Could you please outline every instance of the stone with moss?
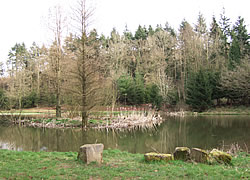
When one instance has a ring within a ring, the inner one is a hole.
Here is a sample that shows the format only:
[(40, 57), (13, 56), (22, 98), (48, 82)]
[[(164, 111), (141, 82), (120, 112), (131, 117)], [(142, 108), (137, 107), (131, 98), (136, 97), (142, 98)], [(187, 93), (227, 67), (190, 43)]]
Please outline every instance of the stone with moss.
[(185, 161), (190, 160), (190, 149), (187, 147), (176, 147), (174, 153), (174, 159), (177, 160), (181, 160)]
[(219, 163), (230, 164), (232, 159), (232, 156), (229, 154), (225, 152), (217, 150), (218, 149), (214, 149), (209, 153), (209, 157), (210, 163), (216, 162), (215, 161)]
[(146, 161), (150, 162), (153, 161), (163, 161), (167, 162), (171, 160), (174, 160), (174, 158), (172, 154), (164, 154), (152, 152), (148, 153), (147, 152), (144, 156)]
[(208, 163), (209, 161), (209, 153), (205, 150), (198, 148), (193, 148), (192, 147), (190, 156), (193, 161), (201, 163)]

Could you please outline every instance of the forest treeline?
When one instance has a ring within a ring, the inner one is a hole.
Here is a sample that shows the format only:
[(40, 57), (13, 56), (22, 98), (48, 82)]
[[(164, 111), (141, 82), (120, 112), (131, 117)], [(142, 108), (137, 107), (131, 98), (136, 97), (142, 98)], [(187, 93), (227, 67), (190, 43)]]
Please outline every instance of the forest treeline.
[(56, 106), (58, 118), (61, 114), (61, 105), (74, 109), (80, 109), (83, 119), (87, 119), (89, 110), (98, 105), (114, 107), (116, 103), (130, 105), (151, 104), (158, 108), (165, 106), (187, 106), (196, 111), (203, 111), (213, 106), (228, 103), (232, 105), (250, 105), (249, 95), (250, 87), (250, 42), (244, 18), (239, 17), (235, 23), (231, 23), (230, 19), (223, 12), (219, 20), (212, 16), (212, 23), (208, 26), (202, 14), (198, 15), (196, 24), (192, 25), (184, 19), (177, 30), (173, 29), (167, 22), (164, 26), (160, 25), (154, 28), (151, 26), (147, 27), (139, 25), (134, 34), (126, 28), (121, 35), (114, 28), (109, 36), (99, 35), (95, 29), (89, 31), (88, 24), (92, 11), (86, 8), (84, 1), (80, 2), (74, 13), (76, 30), (63, 38), (62, 10), (55, 8), (54, 15), (51, 19), (53, 23), (51, 28), (55, 34), (54, 41), (50, 46), (39, 46), (35, 43), (28, 49), (24, 43), (17, 43), (10, 49), (6, 66), (1, 65), (0, 103), (2, 108), (25, 108), (39, 106)]

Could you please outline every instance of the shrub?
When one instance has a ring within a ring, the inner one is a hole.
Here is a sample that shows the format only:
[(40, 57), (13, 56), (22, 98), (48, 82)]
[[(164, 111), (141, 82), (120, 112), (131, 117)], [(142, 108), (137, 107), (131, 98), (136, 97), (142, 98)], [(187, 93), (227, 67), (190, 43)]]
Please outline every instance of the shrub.
[(4, 90), (0, 89), (0, 109), (6, 109), (10, 106), (7, 105), (9, 105), (9, 101), (8, 98), (5, 93)]
[(32, 91), (30, 94), (22, 99), (22, 107), (24, 108), (28, 108), (35, 107), (36, 103), (37, 105), (38, 99), (36, 92)]

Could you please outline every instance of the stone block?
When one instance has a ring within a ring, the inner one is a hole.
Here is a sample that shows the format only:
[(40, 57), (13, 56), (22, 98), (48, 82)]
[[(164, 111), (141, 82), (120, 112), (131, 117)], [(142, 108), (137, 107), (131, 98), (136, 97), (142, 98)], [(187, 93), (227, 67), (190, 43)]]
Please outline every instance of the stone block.
[(209, 160), (209, 156), (208, 152), (202, 149), (197, 148), (193, 148), (191, 149), (191, 153), (190, 155), (191, 159), (195, 161), (196, 162), (203, 163), (207, 163)]
[(102, 162), (102, 157), (104, 146), (103, 144), (86, 144), (82, 146), (81, 146), (79, 151), (78, 154), (77, 159), (82, 161), (86, 163), (87, 164), (91, 163), (92, 162), (98, 162), (96, 163), (101, 164)]
[(219, 163), (230, 164), (232, 159), (232, 156), (229, 154), (225, 152), (217, 150), (218, 149), (213, 149), (209, 154), (210, 161), (212, 164), (215, 160), (216, 161)]
[(150, 162), (151, 161), (165, 161), (167, 162), (171, 160), (175, 160), (174, 159), (172, 154), (164, 154), (152, 152), (150, 153), (146, 153), (145, 156), (144, 154), (145, 160)]
[(176, 148), (173, 154), (174, 154), (174, 159), (177, 160), (181, 160), (185, 161), (190, 160), (190, 149), (186, 147), (176, 147)]

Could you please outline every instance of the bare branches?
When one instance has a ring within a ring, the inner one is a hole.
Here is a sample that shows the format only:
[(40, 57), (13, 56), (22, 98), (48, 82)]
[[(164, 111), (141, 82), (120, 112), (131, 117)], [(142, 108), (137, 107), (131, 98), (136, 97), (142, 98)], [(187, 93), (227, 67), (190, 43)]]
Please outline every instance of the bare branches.
[(63, 38), (62, 37), (63, 31), (67, 25), (66, 20), (66, 16), (63, 16), (62, 9), (60, 5), (56, 5), (51, 11), (50, 9), (50, 14), (49, 16), (51, 24), (49, 27), (52, 31), (54, 34), (54, 41), (52, 46), (51, 47), (50, 56), (52, 68), (54, 65), (54, 69), (50, 69), (53, 71), (51, 72), (55, 74), (55, 84), (56, 102), (56, 115), (57, 117), (61, 117), (61, 94), (62, 76), (61, 78), (62, 68), (63, 55), (62, 46), (62, 42)]
[(91, 26), (93, 22), (92, 18), (94, 14), (95, 8), (90, 5), (90, 2), (88, 5), (89, 0), (78, 0), (76, 4), (72, 10), (72, 21), (73, 19), (72, 26), (73, 26), (78, 37), (82, 37), (83, 34), (87, 35), (89, 34), (88, 29)]
[(99, 57), (98, 50), (98, 42), (92, 39), (93, 34), (89, 33), (89, 27), (92, 21), (91, 20), (94, 12), (93, 8), (90, 8), (87, 3), (87, 0), (79, 0), (76, 5), (73, 9), (73, 25), (75, 29), (76, 33), (76, 37), (73, 43), (75, 48), (71, 58), (68, 60), (71, 67), (67, 74), (70, 79), (67, 84), (72, 87), (70, 91), (74, 93), (74, 95), (78, 97), (78, 103), (81, 108), (82, 122), (82, 126), (87, 126), (88, 120), (88, 115), (90, 110), (98, 103), (97, 98), (101, 83), (100, 82), (100, 77), (98, 69), (100, 65), (98, 57)]

